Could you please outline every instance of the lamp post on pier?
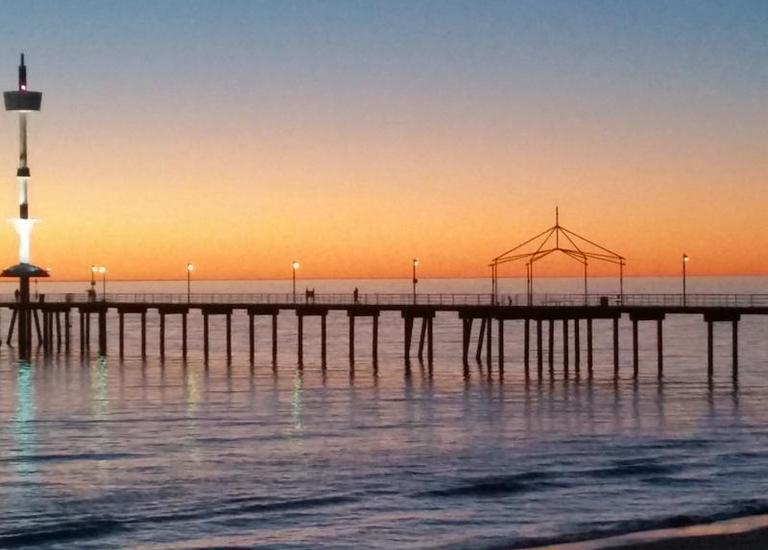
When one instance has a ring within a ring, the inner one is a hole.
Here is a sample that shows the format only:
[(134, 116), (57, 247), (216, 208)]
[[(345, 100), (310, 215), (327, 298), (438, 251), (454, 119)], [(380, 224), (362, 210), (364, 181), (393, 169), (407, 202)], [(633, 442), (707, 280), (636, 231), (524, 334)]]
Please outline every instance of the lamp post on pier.
[(413, 304), (415, 305), (417, 301), (416, 287), (418, 282), (416, 270), (419, 263), (418, 259), (414, 258), (412, 262), (412, 277), (413, 299)]
[(299, 261), (293, 260), (291, 264), (292, 272), (292, 289), (293, 303), (296, 303), (296, 272), (298, 268), (299, 270), (300, 265)]
[(106, 302), (106, 274), (107, 270), (105, 266), (100, 266), (98, 269), (99, 273), (101, 273), (102, 277), (102, 292), (103, 296), (102, 301)]
[(89, 301), (95, 301), (96, 294), (95, 285), (96, 285), (95, 278), (95, 274), (98, 270), (98, 267), (92, 264), (90, 268), (91, 274), (90, 288), (89, 295)]
[(688, 255), (684, 253), (682, 256), (682, 304), (684, 308), (687, 304), (687, 294), (686, 289), (687, 291), (686, 284), (687, 274), (686, 269), (687, 263), (689, 259)]
[(191, 274), (194, 269), (194, 265), (190, 262), (188, 262), (186, 267), (187, 273), (187, 297), (188, 305), (191, 301)]

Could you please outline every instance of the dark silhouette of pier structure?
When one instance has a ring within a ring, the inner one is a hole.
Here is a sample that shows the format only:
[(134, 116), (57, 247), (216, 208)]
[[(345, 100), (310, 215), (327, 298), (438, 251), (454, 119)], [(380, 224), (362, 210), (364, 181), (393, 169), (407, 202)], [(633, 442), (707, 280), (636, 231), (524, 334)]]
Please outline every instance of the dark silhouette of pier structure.
[[(125, 352), (125, 316), (139, 315), (141, 330), (141, 357), (147, 358), (147, 315), (159, 315), (159, 357), (166, 359), (166, 317), (179, 315), (182, 325), (182, 358), (188, 355), (188, 315), (201, 314), (203, 318), (203, 356), (207, 365), (211, 354), (210, 316), (223, 316), (226, 323), (225, 347), (227, 360), (232, 361), (232, 316), (247, 315), (250, 361), (253, 365), (256, 346), (255, 317), (268, 317), (271, 321), (271, 351), (273, 367), (278, 368), (278, 317), (287, 313), (297, 316), (296, 350), (298, 367), (304, 366), (304, 323), (312, 318), (320, 318), (321, 368), (327, 367), (327, 316), (332, 312), (344, 312), (348, 318), (349, 365), (355, 366), (356, 324), (363, 321), (372, 323), (371, 355), (374, 372), (378, 370), (379, 318), (382, 313), (397, 312), (403, 321), (403, 357), (407, 373), (413, 360), (425, 361), (431, 370), (434, 360), (434, 323), (437, 316), (456, 315), (462, 322), (462, 359), (467, 369), (473, 350), (475, 360), (483, 360), (503, 376), (507, 354), (505, 346), (505, 323), (521, 322), (523, 333), (523, 366), (526, 379), (536, 376), (542, 379), (546, 366), (551, 376), (554, 372), (556, 347), (562, 348), (562, 372), (567, 376), (593, 375), (593, 345), (595, 332), (610, 327), (613, 337), (613, 365), (615, 377), (620, 373), (619, 323), (628, 320), (632, 327), (632, 377), (639, 375), (639, 323), (648, 322), (656, 324), (657, 374), (661, 378), (664, 370), (663, 323), (668, 315), (694, 315), (703, 317), (707, 328), (707, 375), (711, 379), (714, 372), (713, 336), (715, 324), (729, 323), (732, 331), (732, 375), (738, 376), (738, 327), (742, 315), (768, 315), (768, 294), (688, 294), (684, 305), (682, 294), (627, 294), (623, 295), (543, 294), (508, 295), (474, 294), (419, 294), (414, 304), (412, 294), (359, 294), (356, 301), (348, 294), (317, 294), (311, 303), (293, 301), (292, 294), (189, 295), (185, 294), (122, 294), (106, 295), (95, 301), (86, 294), (46, 294), (45, 300), (28, 305), (39, 350), (46, 356), (72, 352), (73, 342), (78, 339), (80, 354), (88, 354), (91, 347), (91, 319), (96, 317), (98, 353), (107, 356), (110, 311), (117, 314), (118, 353), (121, 358)], [(12, 313), (6, 340), (10, 345), (22, 305), (10, 298), (0, 302), (0, 308), (9, 308)], [(76, 315), (79, 322), (76, 331), (71, 323)]]

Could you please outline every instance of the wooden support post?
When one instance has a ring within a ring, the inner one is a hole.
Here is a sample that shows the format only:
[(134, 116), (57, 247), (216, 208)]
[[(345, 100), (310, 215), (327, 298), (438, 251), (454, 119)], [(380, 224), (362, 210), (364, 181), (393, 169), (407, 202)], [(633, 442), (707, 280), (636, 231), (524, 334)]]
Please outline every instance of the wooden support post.
[(423, 361), (423, 353), (425, 344), (427, 324), (428, 323), (426, 315), (422, 319), (419, 344), (418, 351), (418, 357), (420, 361)]
[(738, 376), (738, 320), (734, 319), (732, 322), (732, 376), (735, 380)]
[(542, 330), (542, 320), (537, 318), (536, 323), (537, 354), (537, 375), (540, 380), (543, 376), (543, 351), (542, 347), (543, 345)]
[(524, 371), (526, 380), (528, 380), (530, 376), (530, 319), (525, 317), (524, 322)]
[(353, 367), (355, 362), (355, 318), (352, 314), (348, 317), (349, 323), (349, 356), (350, 366)]
[(65, 352), (68, 353), (70, 352), (71, 340), (71, 333), (70, 326), (71, 328), (70, 319), (70, 312), (68, 308), (64, 313), (65, 329)]
[(462, 358), (465, 365), (468, 363), (468, 356), (471, 336), (472, 318), (463, 318), (462, 321)]
[(203, 322), (204, 352), (204, 361), (207, 366), (209, 359), (209, 316), (207, 312), (203, 312)]
[(56, 342), (57, 352), (61, 350), (62, 341), (61, 332), (61, 317), (60, 312), (56, 311)]
[(78, 311), (79, 317), (79, 326), (80, 348), (80, 354), (84, 354), (86, 348), (85, 345), (85, 323), (84, 314), (81, 310)]
[[(378, 369), (378, 334), (379, 324), (378, 313), (373, 316), (372, 350), (373, 368), (375, 373)], [(325, 320), (325, 317), (323, 317), (323, 324)]]
[(99, 331), (99, 354), (104, 357), (107, 353), (107, 332), (106, 313), (107, 313), (106, 309), (99, 311), (98, 315)]
[(54, 319), (55, 313), (54, 311), (47, 312), (48, 318), (48, 352), (52, 354), (54, 346), (55, 328)]
[(569, 377), (569, 341), (568, 318), (562, 319), (563, 341), (563, 359), (564, 375), (566, 379)]
[(433, 318), (431, 315), (428, 319), (428, 364), (431, 370), (433, 364), (434, 352), (433, 325)]
[(486, 319), (482, 317), (480, 326), (477, 346), (476, 355), (476, 360), (480, 361), (482, 356), (482, 352), (485, 335), (486, 329)]
[(299, 314), (297, 319), (298, 323), (297, 338), (297, 344), (298, 364), (299, 368), (303, 367), (303, 315)]
[(54, 312), (49, 311), (46, 312), (48, 329), (47, 334), (47, 340), (46, 344), (48, 353), (53, 353), (53, 345), (55, 332), (54, 317)]
[(232, 359), (232, 325), (231, 320), (232, 314), (230, 310), (226, 314), (226, 344), (227, 358), (228, 364)]
[(119, 323), (119, 357), (122, 358), (124, 357), (124, 311), (118, 311)]
[(548, 358), (550, 378), (554, 376), (554, 332), (555, 330), (554, 319), (549, 319), (548, 325)]
[(277, 368), (278, 335), (277, 326), (277, 312), (272, 315), (272, 360), (273, 368)]
[(327, 367), (327, 315), (323, 314), (321, 317), (321, 366), (324, 371)]
[(186, 361), (188, 354), (188, 341), (187, 343), (188, 337), (187, 317), (188, 315), (186, 311), (181, 314), (182, 316), (182, 358)]
[(250, 365), (253, 365), (255, 360), (255, 337), (254, 314), (250, 311), (248, 312), (249, 322), (249, 359)]
[(581, 357), (580, 342), (580, 319), (575, 317), (574, 322), (574, 361), (575, 371), (577, 378), (580, 374), (580, 361)]
[(710, 319), (707, 322), (707, 351), (708, 363), (707, 361), (708, 369), (708, 379), (711, 381), (713, 377), (713, 323)]
[(48, 355), (48, 316), (46, 311), (41, 311), (42, 315), (42, 339), (40, 343), (43, 349), (44, 355)]
[(590, 378), (593, 376), (593, 321), (590, 317), (587, 320), (587, 352), (588, 374)]
[(613, 345), (614, 367), (614, 378), (618, 378), (619, 374), (619, 318), (615, 317), (613, 320)]
[(410, 361), (410, 352), (414, 320), (412, 316), (408, 316), (404, 318), (404, 359), (406, 363)]
[(41, 342), (45, 356), (48, 354), (48, 315), (46, 311), (42, 311), (43, 319), (43, 325), (42, 340)]
[(633, 378), (637, 380), (639, 373), (639, 353), (638, 346), (639, 348), (638, 337), (638, 322), (636, 319), (632, 319), (632, 327), (633, 349)]
[(160, 357), (161, 361), (165, 361), (165, 314), (161, 310), (160, 315), (160, 333), (159, 337), (160, 353)]
[(90, 324), (91, 317), (90, 312), (85, 312), (85, 331), (86, 335), (85, 344), (87, 350), (90, 350), (91, 336), (90, 330), (91, 322)]
[(488, 318), (486, 326), (486, 347), (487, 365), (490, 371), (492, 363), (492, 319)]
[(657, 320), (657, 376), (660, 380), (663, 376), (663, 321), (661, 318)]
[(146, 310), (141, 311), (141, 354), (143, 359), (146, 359)]
[(43, 335), (42, 333), (37, 309), (31, 309), (32, 313), (37, 336), (38, 348), (43, 342)]
[(498, 360), (499, 370), (500, 374), (503, 373), (504, 367), (504, 321), (502, 317), (497, 320), (498, 340)]

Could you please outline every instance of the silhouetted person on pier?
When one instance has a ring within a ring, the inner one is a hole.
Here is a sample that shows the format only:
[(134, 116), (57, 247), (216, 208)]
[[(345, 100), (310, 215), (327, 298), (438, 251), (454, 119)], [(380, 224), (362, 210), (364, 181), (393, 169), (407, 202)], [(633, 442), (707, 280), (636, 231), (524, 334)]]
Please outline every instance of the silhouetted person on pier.
[(359, 291), (357, 287), (355, 287), (353, 293), (353, 300), (356, 305), (359, 301)]
[(15, 301), (18, 302), (20, 301), (20, 291), (21, 290), (17, 289), (14, 291)]
[(96, 300), (96, 292), (94, 288), (89, 288), (87, 291), (88, 301), (91, 302), (95, 302)]
[(307, 288), (305, 291), (305, 302), (314, 304), (315, 300), (315, 288), (311, 289), (311, 290)]

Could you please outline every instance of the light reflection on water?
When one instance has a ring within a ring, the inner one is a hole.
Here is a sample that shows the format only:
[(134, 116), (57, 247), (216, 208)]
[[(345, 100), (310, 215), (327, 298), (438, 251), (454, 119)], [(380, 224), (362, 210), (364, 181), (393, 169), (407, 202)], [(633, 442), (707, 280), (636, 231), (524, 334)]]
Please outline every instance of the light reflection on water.
[(34, 392), (32, 381), (33, 372), (32, 367), (27, 361), (19, 361), (17, 365), (15, 411), (11, 421), (10, 429), (16, 455), (20, 459), (14, 463), (16, 474), (16, 480), (19, 486), (28, 482), (32, 482), (36, 472), (35, 464), (22, 459), (31, 454), (35, 438), (34, 409), (35, 409)]

